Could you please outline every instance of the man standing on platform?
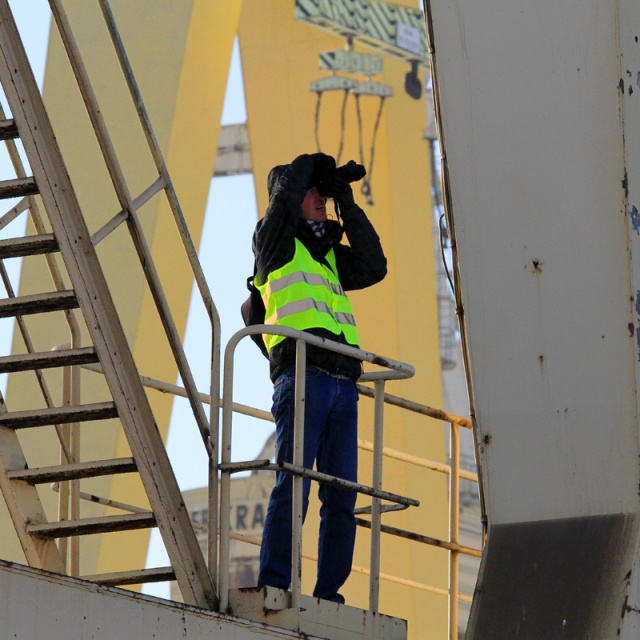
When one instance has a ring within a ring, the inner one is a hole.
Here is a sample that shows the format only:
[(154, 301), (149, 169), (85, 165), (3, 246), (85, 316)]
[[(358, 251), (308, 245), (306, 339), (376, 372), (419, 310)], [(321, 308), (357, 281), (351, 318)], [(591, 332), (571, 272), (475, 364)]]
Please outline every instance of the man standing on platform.
[[(364, 212), (354, 201), (350, 183), (362, 179), (366, 173), (364, 167), (352, 161), (337, 169), (334, 158), (321, 153), (301, 155), (289, 164), (273, 167), (268, 178), (269, 204), (265, 217), (258, 223), (253, 239), (257, 273), (255, 282), (266, 306), (265, 323), (289, 327), (344, 344), (359, 347), (355, 318), (345, 291), (365, 288), (382, 280), (386, 274), (386, 260), (377, 234)], [(318, 472), (357, 482), (357, 391), (355, 383), (361, 373), (361, 362), (354, 358), (307, 344), (306, 389), (304, 443), (304, 467), (311, 469), (315, 461)], [(357, 494), (350, 489), (319, 483), (319, 497), (321, 502), (317, 582), (313, 593), (315, 597), (345, 603), (339, 591), (351, 572), (356, 527), (353, 513)], [(292, 476), (280, 470), (271, 496), (263, 533), (258, 584), (288, 589), (291, 581)], [(272, 412), (276, 422), (276, 461), (292, 462), (295, 403), (295, 341), (282, 336), (264, 335), (274, 388)], [(326, 198), (334, 199), (336, 213), (341, 221), (327, 219)], [(310, 480), (303, 480), (303, 518), (307, 511)], [(344, 233), (349, 244), (340, 243)]]

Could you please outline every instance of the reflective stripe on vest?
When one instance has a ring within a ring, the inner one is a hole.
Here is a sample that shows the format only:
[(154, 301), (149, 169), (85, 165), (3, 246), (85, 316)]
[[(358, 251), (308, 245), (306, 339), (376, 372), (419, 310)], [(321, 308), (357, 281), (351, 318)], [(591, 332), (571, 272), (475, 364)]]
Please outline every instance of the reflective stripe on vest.
[(305, 282), (312, 285), (321, 285), (332, 289), (336, 295), (345, 295), (341, 285), (332, 283), (318, 274), (306, 273), (302, 272), (299, 272), (280, 278), (276, 281), (267, 283), (267, 293), (273, 293), (279, 291), (287, 286), (301, 282)]
[[(343, 333), (348, 344), (359, 346), (356, 326), (350, 303), (338, 279), (334, 250), (330, 250), (326, 257), (329, 266), (315, 261), (304, 245), (296, 238), (295, 243), (296, 247), (293, 259), (282, 267), (271, 272), (266, 283), (262, 285), (256, 275), (255, 283), (264, 300), (266, 310), (265, 324), (285, 326), (300, 330), (323, 328), (337, 335)], [(264, 340), (268, 350), (283, 340), (284, 336), (265, 335)]]

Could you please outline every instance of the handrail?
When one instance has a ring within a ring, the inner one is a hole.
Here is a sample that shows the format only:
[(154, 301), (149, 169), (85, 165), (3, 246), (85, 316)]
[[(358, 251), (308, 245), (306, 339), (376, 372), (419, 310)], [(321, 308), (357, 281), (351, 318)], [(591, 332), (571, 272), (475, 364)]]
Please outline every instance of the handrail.
[[(105, 123), (65, 12), (60, 0), (48, 0), (61, 36), (121, 207), (142, 266), (181, 377), (187, 390), (188, 398), (209, 458), (209, 505), (212, 516), (210, 523), (211, 531), (217, 531), (218, 495), (218, 479), (214, 463), (218, 455), (219, 416), (216, 402), (212, 403), (208, 420), (197, 397), (197, 389), (176, 327), (139, 220), (135, 204), (130, 194)], [(221, 338), (220, 319), (197, 256), (197, 252), (190, 235), (177, 196), (119, 34), (108, 0), (99, 0), (103, 15), (151, 152), (162, 182), (184, 248), (212, 326), (212, 344), (210, 382), (210, 395), (217, 399), (220, 395), (220, 346)], [(214, 574), (211, 568), (217, 566), (217, 546), (210, 545), (208, 551), (210, 574)], [(209, 535), (210, 543), (215, 543), (216, 535)], [(143, 193), (138, 200), (145, 199)]]
[[(380, 579), (407, 587), (414, 588), (439, 595), (448, 595), (448, 591), (443, 589), (415, 581), (395, 576), (385, 573), (380, 573)], [(229, 538), (236, 540), (252, 545), (257, 546), (261, 546), (261, 540), (257, 537), (245, 534), (240, 534), (232, 532)], [(370, 575), (370, 570), (356, 565), (352, 565), (352, 573), (357, 573), (363, 575)], [(464, 553), (468, 550), (466, 554), (475, 557), (480, 557), (478, 550), (465, 547), (460, 547), (460, 553)], [(302, 556), (306, 559), (316, 562), (319, 560), (317, 555), (304, 552)], [(425, 541), (416, 537), (417, 541), (429, 544), (439, 542), (435, 539), (426, 537)], [(471, 603), (472, 597), (463, 594), (459, 594), (459, 599), (464, 602)], [(193, 524), (195, 529), (204, 529), (204, 525)], [(367, 520), (364, 525), (360, 522), (357, 523), (362, 526), (371, 526)], [(383, 525), (381, 530), (392, 529)]]
[[(449, 541), (443, 540), (381, 524), (381, 532), (464, 555), (479, 558), (483, 554), (481, 550), (461, 545), (451, 541), (455, 531), (451, 529)], [(465, 418), (397, 396), (385, 393), (384, 402), (441, 421), (449, 423), (450, 428), (470, 428), (470, 421)], [(450, 583), (448, 591), (380, 573), (380, 578), (450, 597), (450, 618), (454, 618), (455, 599), (468, 603), (472, 602), (470, 596), (454, 591), (451, 582), (457, 569), (457, 560), (451, 562)], [(382, 447), (383, 456), (448, 475), (455, 473), (451, 465), (433, 461), (387, 447)], [(140, 375), (143, 385), (161, 392), (186, 397), (186, 391), (180, 386)], [(256, 461), (224, 464), (225, 470), (231, 473), (243, 470), (264, 470), (281, 468), (267, 460), (254, 460)], [(269, 412), (231, 401), (231, 411), (274, 423), (273, 415)], [(478, 474), (463, 469), (458, 466), (459, 478), (478, 483)], [(81, 498), (104, 504), (111, 504), (110, 500), (87, 494), (81, 494)], [(373, 389), (358, 383), (357, 387), (360, 394), (370, 397), (374, 397)], [(373, 451), (373, 443), (359, 439), (358, 446), (361, 450)], [(85, 364), (81, 368), (100, 373), (101, 369), (99, 365)], [(358, 526), (371, 527), (371, 521), (361, 518), (355, 518)], [(451, 492), (450, 499), (450, 508), (459, 508), (459, 501)], [(211, 397), (201, 392), (198, 399), (205, 404), (211, 404)], [(370, 571), (354, 566), (353, 572), (369, 575)], [(133, 506), (117, 504), (117, 508), (135, 510)], [(450, 629), (450, 637), (456, 637), (457, 625)], [(248, 538), (231, 533), (230, 539)], [(304, 553), (304, 557), (312, 560), (317, 558)], [(457, 454), (452, 448), (451, 454), (452, 460)], [(223, 398), (219, 405), (224, 406)], [(248, 540), (252, 544), (261, 544)]]
[[(372, 485), (367, 491), (372, 496), (372, 520), (370, 586), (370, 609), (375, 612), (378, 607), (380, 526), (382, 466), (382, 441), (384, 394), (384, 383), (386, 379), (402, 379), (412, 377), (415, 371), (411, 365), (294, 329), (269, 325), (255, 325), (240, 330), (231, 337), (226, 346), (224, 360), (222, 434), (221, 440), (220, 519), (220, 557), (218, 581), (219, 586), (220, 610), (225, 612), (229, 603), (229, 551), (230, 473), (255, 463), (231, 463), (231, 451), (233, 376), (235, 349), (242, 339), (254, 334), (267, 334), (284, 336), (296, 340), (296, 381), (295, 385), (296, 409), (294, 423), (294, 447), (293, 464), (281, 463), (277, 465), (279, 469), (293, 475), (292, 551), (292, 608), (300, 607), (301, 574), (302, 480), (303, 476), (326, 482), (330, 477), (303, 468), (304, 410), (306, 355), (306, 344), (353, 357), (391, 370), (380, 372), (367, 372), (360, 379), (374, 380), (376, 387), (376, 408), (374, 414), (374, 459), (374, 475)], [(351, 486), (354, 491), (362, 492), (361, 487)], [(332, 482), (344, 482), (333, 477)]]
[[(445, 422), (453, 423), (468, 429), (472, 429), (472, 421), (466, 418), (410, 400), (390, 394), (384, 393), (385, 403), (386, 403)], [(362, 384), (357, 384), (359, 394), (374, 398), (374, 390)], [(365, 379), (361, 377), (360, 380)]]
[[(148, 113), (123, 44), (108, 0), (99, 0), (104, 19), (141, 124), (152, 156), (161, 180), (181, 240), (212, 327), (212, 345), (209, 390), (211, 397), (220, 400), (221, 326), (220, 318), (186, 222), (181, 206)], [(208, 524), (212, 530), (217, 530), (218, 494), (218, 477), (212, 462), (218, 456), (219, 412), (216, 407), (218, 403), (213, 401), (209, 415), (209, 438), (208, 449), (210, 462), (209, 475), (209, 510), (213, 517)], [(217, 566), (217, 546), (208, 546), (209, 568)]]
[[(481, 550), (461, 545), (451, 541), (455, 531), (451, 530), (449, 540), (443, 540), (381, 524), (380, 532), (464, 555), (479, 558), (483, 554)], [(465, 418), (397, 396), (385, 393), (384, 402), (440, 421), (449, 422), (450, 428), (469, 427), (469, 421)], [(455, 618), (456, 599), (470, 604), (472, 597), (453, 590), (452, 579), (457, 571), (457, 556), (450, 556), (450, 584), (447, 590), (380, 573), (379, 578), (449, 597), (450, 620)], [(434, 471), (451, 475), (454, 471), (451, 466), (383, 446), (382, 451), (383, 456)], [(186, 397), (186, 390), (180, 386), (140, 375), (143, 385), (161, 392)], [(268, 460), (256, 460), (251, 462), (229, 463), (224, 466), (227, 471), (278, 469), (279, 467)], [(269, 412), (231, 401), (231, 411), (274, 423), (273, 415)], [(139, 509), (90, 494), (81, 494), (80, 498), (135, 512)], [(478, 475), (458, 467), (458, 476), (472, 482), (478, 483)], [(260, 544), (259, 540), (238, 534), (230, 533), (230, 539), (245, 539), (252, 544)], [(361, 384), (357, 384), (358, 391), (362, 395), (373, 397), (373, 390)], [(358, 448), (373, 452), (373, 443), (359, 439)], [(356, 518), (356, 525), (371, 528), (371, 521), (361, 518)], [(100, 373), (101, 369), (99, 365), (85, 364), (81, 368)], [(204, 404), (211, 404), (210, 395), (200, 393), (198, 397)], [(450, 508), (459, 508), (459, 500), (450, 494)], [(370, 575), (369, 570), (354, 566), (352, 572)], [(457, 637), (457, 624), (450, 628), (450, 638)], [(303, 554), (306, 559), (317, 560), (315, 556)], [(452, 449), (451, 454), (452, 460), (457, 454)], [(202, 528), (194, 522), (194, 528)], [(218, 402), (223, 406), (224, 398)]]
[[(400, 407), (442, 421), (455, 423), (461, 425), (467, 421), (465, 418), (400, 397), (385, 393), (384, 398), (385, 403)], [(388, 447), (382, 447), (383, 456), (446, 474), (451, 472), (450, 465), (426, 459), (416, 455), (407, 453)], [(175, 395), (179, 397), (187, 398), (187, 392), (183, 387), (146, 376), (140, 375), (142, 384), (161, 393)], [(232, 410), (237, 413), (269, 422), (275, 422), (271, 412), (233, 401)], [(461, 468), (459, 473), (460, 478), (478, 483), (478, 474)], [(358, 439), (358, 448), (368, 452), (373, 452), (373, 443), (363, 439)], [(81, 364), (80, 368), (97, 373), (103, 373), (100, 364)], [(361, 384), (357, 384), (358, 393), (373, 398), (373, 391)], [(201, 402), (207, 405), (211, 404), (211, 396), (200, 391), (197, 396)], [(223, 400), (219, 399), (219, 408), (223, 407)]]
[(53, 15), (59, 31), (91, 121), (120, 205), (127, 213), (127, 222), (132, 239), (142, 265), (147, 281), (181, 376), (189, 393), (189, 399), (206, 447), (210, 453), (209, 424), (196, 397), (195, 384), (184, 353), (179, 336), (150, 251), (145, 237), (114, 147), (74, 37), (65, 11), (60, 0), (49, 0)]
[[(163, 393), (185, 398), (188, 398), (186, 389), (175, 384), (162, 381), (144, 375), (140, 375), (140, 379), (143, 385), (147, 387)], [(239, 403), (233, 402), (233, 411), (252, 417), (255, 417), (270, 422), (274, 422), (274, 418), (270, 412)], [(98, 364), (87, 364), (79, 365), (84, 369), (101, 374), (103, 373), (102, 367)], [(211, 406), (211, 396), (202, 392), (198, 392), (197, 396), (200, 402)], [(218, 407), (223, 408), (222, 399), (218, 399)]]

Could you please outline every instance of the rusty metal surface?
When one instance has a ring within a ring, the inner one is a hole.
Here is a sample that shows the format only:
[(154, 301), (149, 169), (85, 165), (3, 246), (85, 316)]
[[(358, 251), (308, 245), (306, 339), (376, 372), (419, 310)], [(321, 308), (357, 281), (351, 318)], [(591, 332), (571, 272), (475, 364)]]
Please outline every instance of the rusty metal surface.
[[(108, 640), (127, 638), (165, 640), (200, 640), (206, 638), (222, 638), (226, 640), (291, 639), (305, 637), (296, 632), (238, 620), (194, 607), (142, 595), (129, 591), (45, 572), (0, 560), (0, 591), (3, 595), (2, 637), (35, 640)], [(34, 601), (38, 603), (36, 616), (33, 607)]]
[[(438, 547), (470, 556), (478, 558), (482, 557), (482, 550), (469, 547), (421, 534), (386, 525), (381, 525), (381, 532), (425, 544)], [(357, 525), (367, 528), (371, 528), (371, 522), (363, 518), (356, 517), (356, 521)]]
[(504, 0), (442, 2), (424, 0), (432, 58), (432, 74), (442, 156), (443, 190), (449, 236), (454, 253), (453, 272), (479, 460), (483, 503), (488, 517), (489, 534), (467, 638), (581, 638), (616, 638), (622, 618), (637, 618), (620, 637), (637, 640), (640, 585), (637, 567), (639, 501), (638, 382), (640, 378), (640, 242), (639, 47), (639, 3), (617, 0), (603, 4), (598, 0), (511, 2)]
[[(470, 419), (450, 413), (440, 409), (435, 408), (394, 395), (385, 392), (384, 397), (385, 403), (396, 406), (443, 421), (456, 424), (463, 427), (470, 429), (472, 428), (472, 423)], [(358, 394), (373, 398), (374, 396), (374, 390), (362, 384), (357, 384)]]
[(377, 640), (407, 640), (407, 622), (402, 619), (354, 607), (307, 596), (301, 596), (301, 607), (296, 608), (292, 604), (291, 593), (271, 587), (249, 588), (230, 591), (230, 608), (234, 615), (258, 623), (268, 623), (287, 629), (298, 631), (305, 637), (326, 638), (333, 640), (362, 640), (375, 638)]
[[(500, 525), (491, 529), (473, 602), (466, 640), (556, 640), (615, 639), (618, 633), (619, 616), (624, 608), (630, 558), (630, 541), (636, 532), (636, 517), (619, 515)], [(531, 597), (542, 593), (545, 597)]]
[(0, 199), (6, 199), (25, 196), (36, 195), (38, 192), (38, 188), (35, 180), (32, 176), (27, 178), (19, 178), (0, 181)]
[[(586, 0), (566, 4), (548, 0), (532, 3), (514, 3), (503, 0), (444, 2), (428, 1), (441, 141), (445, 160), (448, 222), (457, 250), (458, 286), (465, 325), (465, 336), (487, 509), (490, 521), (501, 523), (629, 512), (638, 508), (637, 352), (632, 313), (637, 291), (632, 288), (629, 241), (637, 235), (627, 211), (630, 176), (637, 178), (638, 167), (626, 165), (620, 82), (633, 88), (636, 103), (635, 62), (627, 67), (620, 61), (620, 12), (633, 2)], [(630, 131), (638, 129), (638, 119), (627, 124)], [(607, 482), (602, 482), (602, 469), (607, 469)], [(629, 47), (639, 47), (630, 37)]]

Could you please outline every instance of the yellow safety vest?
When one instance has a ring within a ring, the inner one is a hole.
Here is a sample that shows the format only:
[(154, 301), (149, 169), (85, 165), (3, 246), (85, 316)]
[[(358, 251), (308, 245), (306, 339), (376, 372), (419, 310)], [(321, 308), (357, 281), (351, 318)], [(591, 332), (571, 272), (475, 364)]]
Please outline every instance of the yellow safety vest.
[[(340, 283), (333, 248), (327, 253), (326, 259), (331, 268), (313, 259), (306, 247), (296, 237), (295, 242), (296, 247), (293, 259), (282, 267), (271, 272), (266, 283), (261, 284), (257, 275), (254, 283), (259, 290), (265, 305), (265, 324), (285, 326), (300, 330), (323, 328), (337, 335), (343, 333), (348, 344), (358, 347), (359, 342), (351, 305)], [(265, 344), (269, 353), (275, 345), (284, 340), (284, 336), (264, 335)]]

